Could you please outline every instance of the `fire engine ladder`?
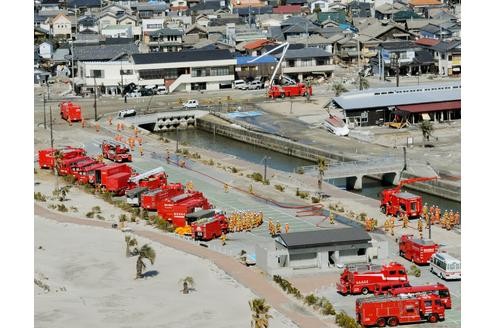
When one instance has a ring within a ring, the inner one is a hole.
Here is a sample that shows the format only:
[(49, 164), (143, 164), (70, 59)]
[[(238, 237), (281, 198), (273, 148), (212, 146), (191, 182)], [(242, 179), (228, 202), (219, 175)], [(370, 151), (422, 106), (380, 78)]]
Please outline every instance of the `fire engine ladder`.
[(153, 175), (159, 174), (160, 173), (165, 172), (164, 168), (162, 167), (158, 167), (154, 169), (153, 169), (138, 175), (133, 177), (129, 179), (130, 182), (137, 183), (141, 180), (145, 179)]
[(280, 58), (278, 62), (270, 79), (268, 89), (272, 86), (274, 79), (284, 59), (286, 53), (289, 47), (289, 42), (285, 42), (265, 53), (247, 62), (250, 63), (254, 62), (271, 53), (281, 48), (283, 48), (283, 50)]
[(379, 265), (364, 263), (360, 264), (358, 264), (348, 265), (347, 268), (352, 272), (358, 272), (358, 273), (370, 271), (379, 271), (381, 270), (381, 266)]

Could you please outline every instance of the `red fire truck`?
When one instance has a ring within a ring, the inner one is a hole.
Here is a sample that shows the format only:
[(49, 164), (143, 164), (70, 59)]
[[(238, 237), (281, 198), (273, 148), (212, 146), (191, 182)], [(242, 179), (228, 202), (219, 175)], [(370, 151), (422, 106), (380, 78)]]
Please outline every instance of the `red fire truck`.
[(58, 150), (61, 156), (61, 160), (77, 157), (86, 156), (86, 151), (82, 148), (76, 148), (68, 146), (60, 149), (49, 148), (38, 151), (38, 160), (40, 168), (44, 168), (53, 169), (55, 164), (55, 154)]
[(397, 297), (391, 296), (383, 296), (363, 298), (356, 299), (356, 319), (358, 323), (366, 327), (373, 326), (384, 327), (388, 324), (390, 326), (396, 326), (402, 323), (413, 323), (426, 321), (431, 323), (435, 323), (445, 319), (445, 309), (438, 295), (432, 294), (424, 294), (420, 295), (402, 296)]
[(159, 216), (166, 220), (171, 221), (175, 226), (182, 227), (186, 224), (185, 215), (192, 212), (196, 209), (207, 209), (212, 208), (208, 201), (201, 192), (195, 191), (181, 194), (172, 198), (168, 198), (158, 202), (157, 211)]
[(436, 243), (431, 240), (414, 238), (414, 235), (402, 235), (399, 242), (399, 255), (417, 264), (428, 264), (432, 256), (438, 251), (439, 247)]
[(157, 189), (151, 190), (142, 194), (141, 197), (141, 207), (148, 210), (152, 211), (156, 211), (158, 204), (168, 198), (171, 198), (180, 195), (184, 193), (184, 188), (182, 184), (178, 183), (174, 184), (170, 184)]
[(398, 216), (401, 212), (407, 214), (409, 218), (415, 218), (421, 216), (422, 212), (422, 197), (408, 192), (401, 192), (401, 188), (402, 186), (416, 182), (427, 181), (437, 179), (437, 177), (427, 177), (425, 178), (414, 178), (402, 180), (397, 187), (390, 189), (383, 190), (381, 193), (381, 204), (380, 204), (382, 212), (388, 215)]
[(71, 171), (71, 167), (81, 162), (86, 161), (91, 158), (85, 156), (80, 156), (82, 157), (77, 157), (66, 159), (64, 159), (60, 161), (58, 166), (56, 169), (56, 174), (63, 176), (69, 175)]
[(75, 104), (70, 101), (65, 101), (67, 102), (61, 102), (59, 105), (60, 112), (61, 118), (70, 122), (79, 121), (83, 120), (82, 119), (82, 115), (81, 108), (79, 105)]
[(278, 85), (273, 85), (269, 88), (268, 93), (269, 98), (276, 98), (280, 97), (282, 98), (296, 96), (306, 96), (307, 94), (312, 95), (312, 86), (307, 87), (304, 83), (297, 83), (293, 85), (286, 85), (282, 86)]
[(367, 264), (347, 266), (344, 270), (340, 277), (340, 281), (337, 285), (337, 291), (344, 295), (349, 294), (368, 294), (368, 292), (373, 292), (377, 286), (377, 284), (389, 281), (397, 283), (401, 282), (408, 283), (408, 277), (404, 266), (396, 262), (392, 262), (387, 265), (382, 266), (378, 265)]
[(69, 172), (67, 173), (73, 176), (77, 179), (78, 178), (78, 174), (84, 167), (92, 165), (98, 162), (93, 158), (89, 157), (84, 158), (86, 159), (73, 163), (69, 168)]
[(150, 170), (140, 174), (138, 174), (130, 178), (129, 183), (130, 181), (130, 188), (138, 187), (145, 187), (151, 190), (159, 188), (163, 185), (167, 186), (167, 176), (163, 167), (157, 167), (157, 168)]
[(388, 292), (389, 295), (396, 296), (403, 294), (414, 294), (414, 295), (418, 294), (429, 293), (438, 295), (443, 304), (446, 309), (451, 309), (452, 305), (449, 289), (444, 285), (440, 283), (435, 284), (418, 286), (413, 286), (398, 288), (389, 289)]
[(95, 169), (95, 177), (94, 182), (95, 186), (115, 193), (120, 194), (124, 192), (128, 187), (128, 183), (130, 176), (131, 178), (132, 170), (127, 164), (111, 164)]
[(91, 165), (84, 167), (78, 172), (76, 174), (77, 179), (78, 183), (83, 184), (94, 184), (95, 176), (95, 170), (103, 167), (107, 165), (100, 163), (96, 163)]
[(129, 148), (126, 144), (119, 142), (111, 140), (103, 140), (101, 144), (102, 153), (103, 157), (116, 162), (120, 163), (125, 161), (130, 162), (132, 161), (132, 156)]
[(220, 237), (223, 233), (227, 233), (228, 229), (228, 223), (226, 219), (225, 215), (218, 213), (211, 217), (203, 218), (191, 223), (192, 238), (196, 240), (202, 240), (206, 241)]

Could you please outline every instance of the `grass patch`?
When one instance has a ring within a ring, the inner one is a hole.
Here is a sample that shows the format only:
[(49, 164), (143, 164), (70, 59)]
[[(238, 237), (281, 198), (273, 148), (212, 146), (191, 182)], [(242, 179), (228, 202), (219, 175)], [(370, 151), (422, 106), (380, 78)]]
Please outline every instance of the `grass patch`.
[(46, 196), (44, 195), (40, 192), (34, 192), (34, 200), (42, 202), (46, 202)]
[(64, 213), (69, 211), (69, 209), (64, 205), (66, 204), (58, 204), (57, 206), (57, 210), (60, 212), (64, 212)]
[(320, 202), (320, 198), (318, 197), (311, 196), (313, 197), (311, 197), (312, 203), (319, 203)]
[(274, 185), (275, 189), (281, 192), (284, 192), (285, 191), (285, 187), (281, 185), (277, 184), (278, 185)]

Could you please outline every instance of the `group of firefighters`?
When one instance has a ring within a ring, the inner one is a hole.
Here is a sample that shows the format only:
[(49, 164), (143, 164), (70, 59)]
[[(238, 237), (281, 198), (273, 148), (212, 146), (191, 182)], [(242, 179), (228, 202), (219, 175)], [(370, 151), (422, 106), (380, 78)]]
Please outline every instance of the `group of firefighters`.
[(263, 212), (245, 211), (234, 211), (228, 219), (228, 228), (229, 232), (234, 232), (249, 231), (259, 226), (263, 223)]
[[(282, 227), (281, 223), (277, 220), (275, 224), (274, 224), (272, 219), (270, 217), (268, 224), (268, 229), (271, 236), (273, 237), (280, 234), (282, 231)], [(285, 225), (285, 230), (284, 228), (285, 233), (288, 233), (289, 231), (289, 225), (287, 222)]]

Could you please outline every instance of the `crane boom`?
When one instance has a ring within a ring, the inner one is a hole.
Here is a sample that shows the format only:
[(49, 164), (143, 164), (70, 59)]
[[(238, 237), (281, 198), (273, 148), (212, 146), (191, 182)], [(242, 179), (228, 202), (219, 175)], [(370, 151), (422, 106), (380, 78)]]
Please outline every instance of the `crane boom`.
[(285, 42), (265, 53), (247, 62), (250, 63), (254, 62), (267, 55), (281, 48), (283, 48), (282, 54), (278, 62), (270, 79), (268, 88), (272, 87), (273, 81), (279, 69), (280, 68), (286, 53), (289, 47), (289, 42)]
[(160, 173), (165, 172), (164, 168), (162, 167), (158, 167), (154, 169), (153, 169), (138, 175), (131, 178), (128, 180), (134, 183), (138, 183), (139, 181), (147, 178), (153, 175), (159, 174)]
[(399, 188), (407, 184), (411, 184), (411, 183), (428, 181), (433, 180), (435, 180), (439, 177), (419, 177), (417, 178), (406, 179), (401, 181), (400, 181), (398, 186)]

